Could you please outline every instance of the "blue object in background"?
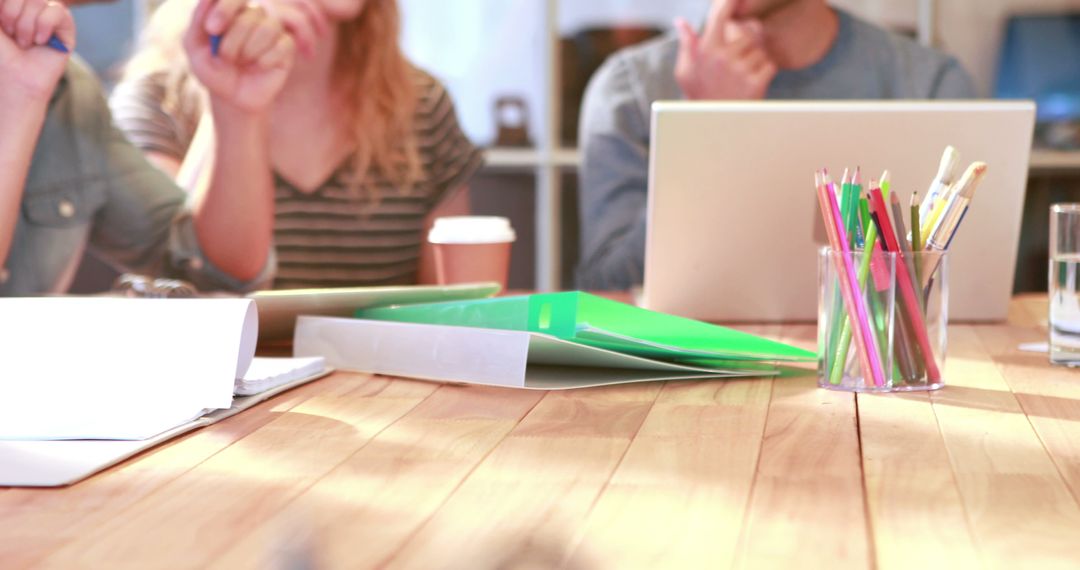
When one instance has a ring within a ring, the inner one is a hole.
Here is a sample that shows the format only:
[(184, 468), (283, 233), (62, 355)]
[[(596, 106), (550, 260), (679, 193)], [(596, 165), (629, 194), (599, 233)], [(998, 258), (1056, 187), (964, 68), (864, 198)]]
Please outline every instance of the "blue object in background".
[[(97, 74), (107, 91), (117, 82), (119, 66), (129, 57), (135, 35), (137, 12), (136, 0), (118, 0), (113, 2), (88, 4), (73, 7), (72, 12), (77, 28), (76, 54), (87, 62)], [(71, 289), (72, 294), (90, 294), (109, 290), (119, 273), (91, 252), (87, 250)]]
[(995, 94), (997, 98), (1014, 99), (1034, 99), (1038, 106), (1037, 123), (1056, 123), (1080, 120), (1080, 14), (1016, 15), (1009, 19), (1001, 51)]
[(78, 36), (76, 53), (92, 67), (108, 90), (116, 81), (118, 66), (124, 62), (130, 54), (135, 34), (136, 0), (118, 0), (113, 2), (82, 5), (73, 8), (72, 13), (76, 24)]

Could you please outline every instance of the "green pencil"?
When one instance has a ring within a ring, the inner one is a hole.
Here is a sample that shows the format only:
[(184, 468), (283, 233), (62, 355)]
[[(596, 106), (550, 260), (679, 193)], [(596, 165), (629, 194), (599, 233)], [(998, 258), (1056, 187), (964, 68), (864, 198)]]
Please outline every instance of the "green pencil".
[[(850, 229), (849, 214), (853, 209), (852, 199), (853, 197), (850, 173), (849, 169), (845, 168), (841, 179), (839, 196), (840, 214), (846, 228)], [(841, 323), (847, 323), (846, 311), (842, 308), (840, 291), (838, 287), (833, 300), (833, 306), (839, 308), (833, 315), (829, 330), (840, 330)], [(830, 355), (834, 355), (843, 338), (833, 334), (825, 351)], [(828, 184), (827, 177), (822, 182)], [(841, 372), (844, 367), (841, 363)]]
[(916, 252), (920, 252), (924, 247), (921, 237), (921, 233), (920, 204), (918, 200), (918, 193), (914, 192), (911, 198), (910, 207), (911, 231), (911, 249)]
[(924, 245), (922, 240), (921, 231), (920, 204), (917, 192), (912, 195), (910, 205), (911, 227), (911, 248), (915, 256), (915, 270), (917, 282), (921, 285), (923, 283), (922, 276), (922, 260), (920, 254), (924, 250)]
[[(859, 198), (859, 205), (865, 230), (863, 231), (865, 236), (863, 254), (857, 276), (860, 292), (865, 289), (870, 270), (871, 261), (878, 235), (876, 226), (870, 220), (868, 204), (866, 198)], [(841, 327), (841, 331), (834, 352), (833, 367), (830, 371), (829, 381), (833, 385), (841, 384), (848, 354), (851, 345), (852, 335), (850, 320), (844, 319)]]

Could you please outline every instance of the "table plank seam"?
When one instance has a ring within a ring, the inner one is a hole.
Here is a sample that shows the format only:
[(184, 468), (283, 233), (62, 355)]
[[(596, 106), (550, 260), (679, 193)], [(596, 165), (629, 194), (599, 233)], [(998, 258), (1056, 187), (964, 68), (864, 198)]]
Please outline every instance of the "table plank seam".
[[(663, 387), (654, 394), (648, 410), (642, 417), (641, 422), (628, 441), (621, 453), (619, 459), (609, 473), (606, 480), (597, 493), (584, 513), (582, 520), (586, 521), (590, 520), (596, 507), (611, 485), (611, 481), (622, 466), (628, 453), (648, 419), (661, 395), (672, 384), (665, 381)], [(587, 525), (581, 528), (577, 534), (567, 546), (562, 563), (564, 564), (573, 559), (585, 538), (585, 532)]]
[(603, 498), (611, 484), (611, 479), (615, 477), (626, 458), (637, 437), (641, 433), (653, 410), (657, 405), (661, 394), (671, 386), (671, 382), (664, 381), (662, 388), (655, 393), (649, 403), (649, 409), (642, 418), (642, 423), (637, 424), (637, 428), (620, 453), (619, 459), (611, 469), (603, 485), (596, 491), (596, 495), (582, 516), (585, 523), (578, 531), (577, 536), (572, 538), (565, 551), (561, 563), (564, 566), (577, 555), (578, 551), (585, 539), (585, 532), (589, 527), (588, 521), (592, 518), (597, 505)]
[(863, 501), (863, 507), (866, 523), (866, 527), (869, 562), (869, 567), (876, 570), (880, 565), (878, 561), (878, 547), (876, 543), (876, 535), (874, 531), (874, 523), (870, 505), (870, 499), (865, 466), (865, 458), (863, 444), (863, 435), (860, 411), (860, 401), (863, 396), (862, 394), (854, 394), (854, 416), (856, 431), (857, 445), (859, 457), (859, 470)]
[[(938, 411), (938, 404), (934, 393), (930, 393), (930, 403), (938, 430), (941, 435), (949, 462), (950, 471), (954, 485), (960, 498), (960, 504), (963, 511), (966, 527), (982, 566), (988, 568), (992, 566), (986, 558), (986, 552), (981, 535), (977, 530), (974, 519), (969, 507), (970, 497), (965, 491), (965, 487), (960, 484), (960, 478), (957, 472), (957, 460), (954, 450), (949, 444)], [(979, 338), (980, 347), (985, 350), (985, 346)], [(975, 334), (979, 336), (976, 329)]]
[[(942, 436), (949, 462), (949, 470), (953, 475), (953, 480), (960, 497), (960, 504), (963, 508), (964, 520), (967, 521), (968, 531), (982, 565), (987, 568), (994, 567), (993, 560), (987, 558), (989, 549), (986, 544), (982, 533), (978, 530), (974, 516), (971, 510), (972, 499), (970, 490), (960, 484), (960, 475), (957, 470), (957, 466), (960, 462), (953, 447), (949, 445), (942, 422), (937, 401), (938, 393), (931, 393), (930, 402), (934, 412), (934, 419)], [(997, 356), (989, 348), (980, 333), (981, 327), (969, 325), (960, 325), (957, 329), (969, 329), (978, 346), (994, 365), (994, 369), (1008, 389), (1017, 408), (1024, 412), (1024, 420), (1031, 432), (1038, 440), (1039, 446), (1054, 466), (1054, 472), (1068, 490), (1068, 481), (1062, 475), (1053, 456), (1049, 451), (1020, 401), (1012, 390), (1012, 385), (997, 361)], [(942, 406), (949, 406), (946, 402)]]
[(761, 431), (759, 438), (758, 450), (754, 470), (743, 506), (742, 521), (740, 525), (740, 536), (736, 542), (735, 557), (732, 561), (732, 567), (738, 567), (739, 563), (738, 557), (745, 552), (748, 539), (747, 531), (752, 510), (752, 504), (757, 485), (765, 440), (765, 435), (768, 429), (769, 417), (772, 411), (772, 406), (775, 389), (776, 378), (769, 378), (769, 397), (765, 407), (765, 415), (761, 423)]
[(949, 460), (950, 472), (958, 494), (961, 500), (960, 505), (964, 514), (964, 518), (969, 536), (976, 547), (976, 552), (983, 567), (988, 568), (992, 566), (987, 562), (982, 538), (975, 528), (975, 522), (969, 506), (970, 498), (966, 496), (965, 489), (960, 483), (956, 467), (957, 459), (951, 446), (947, 443), (937, 411), (937, 404), (931, 397), (931, 405), (933, 409), (936, 423), (945, 443), (945, 450)]
[[(322, 479), (348, 461), (361, 450), (365, 448), (381, 434), (406, 417), (429, 398), (443, 388), (441, 386), (424, 397), (418, 400), (410, 408), (395, 419), (376, 431), (361, 445), (328, 468), (320, 476), (312, 478), (308, 485), (298, 487), (292, 497), (282, 503), (278, 509), (268, 515), (267, 519), (276, 517), (286, 510), (297, 500), (304, 495)], [(207, 557), (208, 564), (214, 564), (230, 551), (234, 544), (244, 541), (251, 534), (257, 532), (259, 528), (253, 528), (247, 532), (237, 534), (235, 540), (225, 544)], [(373, 394), (373, 396), (380, 394), (388, 388), (392, 382), (388, 382), (382, 388)], [(353, 393), (356, 390), (351, 390), (345, 394)], [(393, 382), (393, 378), (384, 378)]]
[(416, 526), (401, 542), (399, 546), (378, 563), (374, 567), (381, 568), (388, 566), (406, 547), (431, 521), (470, 478), (475, 472), (499, 447), (514, 431), (520, 423), (532, 413), (543, 401), (552, 396), (555, 392), (549, 392), (543, 398), (539, 398), (514, 424), (502, 437), (502, 438), (483, 454), (454, 486), (430, 512)]
[[(121, 517), (151, 498), (155, 497), (167, 487), (233, 446), (277, 419), (269, 415), (266, 422), (256, 426), (252, 430), (182, 470), (177, 471), (174, 476), (163, 478), (159, 485), (135, 501), (112, 514), (116, 517)], [(237, 423), (244, 414), (227, 418), (220, 423), (202, 427), (194, 431), (146, 450), (102, 472), (91, 476), (91, 478), (104, 477), (117, 470), (121, 470), (150, 454), (155, 453), (169, 446), (176, 445), (195, 437), (207, 430), (231, 421)], [(282, 416), (314, 397), (318, 396), (318, 391), (310, 389), (322, 379), (282, 393), (243, 413), (247, 413), (288, 403), (290, 397), (297, 396), (297, 391), (308, 390), (313, 393), (305, 398), (295, 397), (293, 403), (281, 411)], [(57, 551), (66, 548), (73, 542), (82, 539), (81, 535), (77, 534), (71, 537), (57, 542), (51, 551)], [(39, 565), (51, 556), (51, 552), (43, 552), (40, 556), (33, 560), (32, 565)], [(85, 521), (92, 513), (88, 513), (71, 524)], [(350, 393), (358, 389), (359, 385), (355, 388), (345, 393)], [(379, 391), (385, 390), (385, 386)]]
[(979, 536), (975, 529), (974, 522), (967, 503), (964, 499), (964, 491), (960, 483), (958, 475), (956, 471), (956, 460), (953, 452), (947, 441), (944, 431), (941, 424), (941, 420), (937, 412), (937, 405), (932, 396), (928, 398), (933, 413), (938, 432), (942, 439), (943, 445), (949, 461), (949, 469), (953, 484), (960, 499), (960, 505), (963, 511), (966, 529), (972, 541), (976, 546), (976, 551), (983, 566), (987, 567)]
[(585, 513), (585, 518), (590, 517), (597, 504), (608, 489), (614, 476), (623, 464), (629, 451), (655, 407), (660, 395), (670, 386), (670, 382), (665, 382), (663, 387), (655, 393), (650, 403), (648, 411), (642, 416), (642, 420), (635, 430), (607, 478), (594, 498)]
[(1032, 412), (1025, 406), (1024, 399), (1017, 396), (1004, 364), (999, 361), (998, 356), (994, 354), (982, 336), (977, 329), (976, 336), (981, 347), (991, 356), (991, 360), (1009, 389), (1013, 398), (1024, 415), (1026, 421), (1053, 465), (1055, 470), (1072, 498), (1080, 507), (1080, 491), (1074, 489), (1067, 474), (1063, 469), (1056, 455), (1047, 443), (1040, 429), (1032, 420)]

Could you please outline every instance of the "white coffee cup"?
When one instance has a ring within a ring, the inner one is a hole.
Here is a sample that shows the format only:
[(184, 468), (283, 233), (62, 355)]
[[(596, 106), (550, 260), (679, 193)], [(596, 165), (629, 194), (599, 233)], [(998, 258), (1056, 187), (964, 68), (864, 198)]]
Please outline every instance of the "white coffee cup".
[(439, 284), (451, 284), (485, 282), (498, 282), (505, 290), (508, 279), (512, 243), (516, 240), (516, 235), (508, 219), (504, 217), (481, 216), (438, 217), (429, 233), (428, 240), (434, 247), (437, 280)]

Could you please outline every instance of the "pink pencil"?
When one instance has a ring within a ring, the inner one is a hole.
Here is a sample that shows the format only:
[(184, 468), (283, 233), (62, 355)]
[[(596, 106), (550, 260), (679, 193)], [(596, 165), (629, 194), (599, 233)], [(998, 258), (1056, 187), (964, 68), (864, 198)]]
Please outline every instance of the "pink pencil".
[[(885, 384), (885, 376), (870, 320), (868, 316), (869, 312), (858, 284), (857, 273), (851, 256), (845, 255), (841, 257), (851, 290), (853, 304), (855, 308), (859, 323), (856, 330), (861, 333), (865, 347), (866, 357), (869, 361), (871, 374), (875, 385), (882, 388)], [(839, 242), (841, 246), (841, 251), (851, 253), (847, 234), (835, 195), (831, 195), (830, 204)]]
[[(875, 386), (882, 387), (885, 383), (883, 371), (875, 342), (873, 338), (867, 311), (859, 288), (855, 269), (849, 256), (840, 254), (837, 269), (842, 277), (839, 279), (842, 296), (847, 307), (852, 329), (858, 333), (853, 336), (863, 370), (869, 371)], [(828, 235), (834, 252), (849, 253), (848, 242), (840, 214), (835, 192), (825, 184), (818, 187), (818, 196)], [(842, 367), (844, 363), (835, 363)]]

